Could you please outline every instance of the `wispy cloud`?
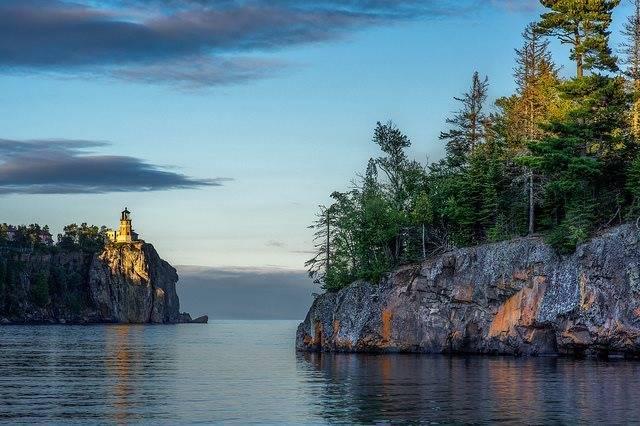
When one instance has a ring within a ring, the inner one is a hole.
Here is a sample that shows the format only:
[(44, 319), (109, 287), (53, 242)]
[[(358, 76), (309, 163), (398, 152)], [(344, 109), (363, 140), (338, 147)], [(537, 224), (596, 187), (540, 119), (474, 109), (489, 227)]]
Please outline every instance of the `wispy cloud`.
[(105, 147), (108, 143), (91, 141), (47, 140), (23, 141), (0, 139), (0, 194), (65, 194), (154, 191), (176, 189), (191, 189), (222, 185), (226, 179), (196, 179), (147, 162), (134, 157), (95, 154), (92, 150)]
[[(293, 46), (335, 39), (366, 27), (388, 25), (409, 20), (443, 17), (465, 13), (479, 4), (471, 0), (311, 0), (307, 1), (293, 0), (80, 0), (72, 1), (52, 0), (5, 0), (0, 3), (0, 72), (28, 73), (40, 71), (80, 75), (88, 73), (148, 83), (166, 83), (187, 86), (212, 86), (243, 82), (275, 75), (288, 67), (284, 62), (257, 60), (257, 52), (271, 52)], [(500, 3), (515, 4), (516, 0), (506, 0)], [(495, 3), (499, 0), (487, 0), (487, 4)]]
[(286, 68), (292, 68), (291, 65), (276, 61), (258, 60), (254, 58), (235, 58), (216, 60), (200, 57), (192, 57), (159, 64), (134, 65), (112, 71), (111, 76), (119, 79), (143, 83), (162, 83), (188, 90), (211, 86), (242, 84), (254, 80), (276, 76)]
[(266, 245), (267, 247), (276, 248), (285, 248), (286, 246), (286, 245), (283, 241), (275, 240), (269, 240), (271, 241), (267, 241)]

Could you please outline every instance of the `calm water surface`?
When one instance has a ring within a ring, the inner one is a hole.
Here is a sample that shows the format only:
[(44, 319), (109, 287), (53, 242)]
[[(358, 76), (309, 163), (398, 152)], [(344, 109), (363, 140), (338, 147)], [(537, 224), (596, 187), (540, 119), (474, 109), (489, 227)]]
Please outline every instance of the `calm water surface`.
[(454, 423), (466, 422), (487, 423), (499, 421), (537, 423), (577, 423), (603, 420), (610, 424), (640, 421), (640, 362), (627, 361), (601, 362), (546, 358), (532, 359), (396, 355), (384, 356), (341, 355), (296, 355), (293, 349), (297, 322), (215, 321), (207, 325), (152, 326), (49, 326), (37, 327), (15, 326), (0, 327), (0, 420), (9, 423), (25, 422), (82, 423), (253, 423), (377, 423), (411, 421)]

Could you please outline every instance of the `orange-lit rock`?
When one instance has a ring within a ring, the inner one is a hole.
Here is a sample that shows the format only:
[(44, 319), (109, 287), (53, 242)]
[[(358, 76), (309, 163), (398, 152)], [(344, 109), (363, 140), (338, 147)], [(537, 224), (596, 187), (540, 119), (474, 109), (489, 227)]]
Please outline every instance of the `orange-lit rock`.
[(382, 342), (384, 344), (390, 342), (391, 338), (393, 313), (385, 308), (382, 312), (382, 320), (381, 318), (382, 324), (381, 330)]
[[(175, 269), (160, 257), (152, 245), (141, 241), (123, 244), (108, 244), (101, 252), (61, 251), (54, 254), (20, 254), (22, 265), (18, 274), (20, 285), (15, 291), (16, 300), (23, 300), (20, 311), (4, 312), (0, 309), (0, 319), (7, 323), (165, 323), (190, 322), (190, 315), (180, 313), (176, 285), (178, 277)], [(46, 280), (50, 290), (64, 285), (62, 295), (50, 295), (49, 301), (43, 306), (36, 306), (29, 300), (30, 287), (37, 277)], [(0, 253), (0, 263), (13, 264), (14, 260), (9, 253)], [(198, 322), (206, 322), (206, 317), (201, 317)]]
[[(574, 354), (598, 356), (609, 353), (640, 354), (640, 247), (639, 234), (633, 225), (623, 225), (609, 230), (581, 246), (571, 256), (559, 256), (539, 238), (524, 238), (506, 242), (456, 250), (427, 260), (423, 264), (402, 266), (377, 285), (359, 281), (337, 293), (322, 295), (316, 299), (306, 319), (298, 328), (297, 349), (302, 350), (384, 352), (459, 353), (492, 353), (522, 355), (555, 354)], [(311, 345), (316, 321), (322, 323), (324, 332), (322, 345)]]
[(502, 305), (498, 309), (498, 311), (490, 325), (489, 333), (489, 337), (499, 337), (503, 334), (514, 336), (518, 333), (516, 327), (529, 327), (534, 325), (538, 310), (543, 298), (546, 286), (538, 283), (524, 288), (510, 298)]

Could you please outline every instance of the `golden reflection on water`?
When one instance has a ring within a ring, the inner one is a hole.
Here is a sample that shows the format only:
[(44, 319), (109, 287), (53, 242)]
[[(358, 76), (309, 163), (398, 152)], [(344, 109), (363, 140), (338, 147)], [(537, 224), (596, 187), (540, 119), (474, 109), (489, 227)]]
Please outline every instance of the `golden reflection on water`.
[(113, 409), (113, 420), (118, 424), (125, 424), (131, 419), (130, 412), (132, 406), (129, 396), (135, 394), (135, 390), (132, 379), (132, 368), (136, 368), (139, 353), (131, 350), (130, 338), (131, 326), (125, 325), (115, 325), (107, 328), (106, 336), (107, 354), (105, 358), (106, 369), (110, 380), (113, 384), (110, 390), (111, 401), (111, 405)]
[(488, 397), (492, 399), (493, 410), (498, 418), (506, 418), (512, 413), (517, 412), (522, 409), (522, 404), (527, 404), (529, 410), (539, 405), (537, 389), (535, 385), (536, 379), (535, 365), (530, 363), (518, 363), (513, 359), (496, 358), (488, 361), (486, 370), (488, 379), (487, 383), (489, 393)]
[(441, 424), (591, 424), (600, 419), (610, 424), (626, 424), (640, 419), (637, 395), (640, 390), (640, 363), (633, 361), (615, 361), (603, 362), (569, 359), (408, 355), (296, 354), (293, 347), (294, 322), (274, 323), (220, 321), (206, 327), (96, 326), (0, 327), (0, 423), (97, 424), (147, 423), (152, 424), (215, 424), (264, 422), (270, 424), (338, 423), (343, 424), (398, 424), (435, 422)]

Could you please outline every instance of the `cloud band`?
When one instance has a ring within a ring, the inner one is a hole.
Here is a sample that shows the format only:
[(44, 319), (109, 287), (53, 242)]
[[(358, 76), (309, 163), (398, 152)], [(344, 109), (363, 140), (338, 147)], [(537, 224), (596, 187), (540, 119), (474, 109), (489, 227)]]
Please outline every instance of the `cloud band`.
[(22, 141), (0, 139), (0, 194), (67, 194), (154, 191), (177, 189), (194, 189), (222, 185), (227, 179), (196, 179), (144, 161), (134, 157), (95, 154), (89, 150), (109, 145), (103, 142), (87, 141), (50, 140)]

